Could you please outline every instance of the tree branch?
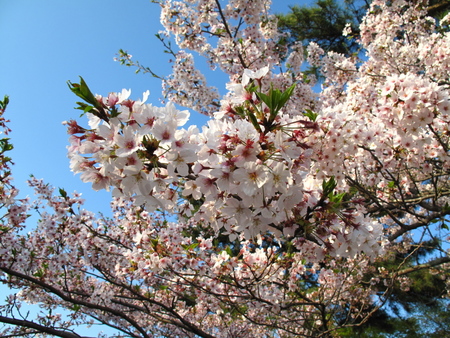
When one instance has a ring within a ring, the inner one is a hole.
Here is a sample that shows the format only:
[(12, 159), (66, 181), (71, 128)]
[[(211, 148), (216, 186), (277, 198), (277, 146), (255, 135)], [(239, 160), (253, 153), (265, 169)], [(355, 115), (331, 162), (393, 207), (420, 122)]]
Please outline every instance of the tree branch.
[(69, 295), (65, 294), (62, 290), (58, 289), (52, 285), (51, 285), (40, 280), (19, 272), (7, 267), (0, 266), (0, 270), (12, 276), (19, 278), (20, 280), (27, 281), (57, 296), (61, 299), (72, 304), (76, 304), (92, 309), (97, 310), (104, 311), (114, 316), (121, 318), (126, 321), (145, 337), (149, 338), (146, 333), (138, 323), (124, 313), (106, 306), (90, 303), (86, 301), (79, 299), (75, 299), (71, 296), (74, 294), (67, 290)]
[(437, 258), (427, 263), (423, 264), (416, 265), (399, 271), (395, 274), (398, 276), (408, 274), (418, 270), (427, 269), (450, 262), (450, 256), (446, 256), (444, 257)]
[(0, 322), (17, 326), (22, 327), (28, 328), (36, 330), (40, 333), (46, 333), (55, 336), (63, 338), (92, 338), (94, 337), (81, 336), (75, 333), (70, 332), (49, 327), (41, 325), (32, 321), (24, 319), (8, 318), (10, 317), (0, 316)]

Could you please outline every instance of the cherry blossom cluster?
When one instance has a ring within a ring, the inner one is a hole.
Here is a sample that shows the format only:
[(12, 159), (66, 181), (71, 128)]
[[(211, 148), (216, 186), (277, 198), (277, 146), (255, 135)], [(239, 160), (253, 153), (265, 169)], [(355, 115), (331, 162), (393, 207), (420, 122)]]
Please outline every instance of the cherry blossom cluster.
[[(19, 191), (15, 187), (12, 182), (11, 166), (12, 162), (11, 158), (8, 156), (8, 152), (14, 148), (7, 137), (0, 138), (0, 210), (4, 211), (4, 215), (0, 219), (0, 228), (6, 231), (11, 228), (21, 228), (24, 221), (28, 218), (27, 213), (29, 209), (29, 203), (28, 199), (19, 199), (18, 196)], [(8, 125), (9, 121), (4, 116), (5, 111), (9, 103), (9, 99), (6, 95), (3, 100), (0, 100), (0, 134), (6, 136), (11, 132), (11, 130)]]
[[(68, 122), (72, 134), (69, 155), (72, 171), (80, 174), (83, 181), (92, 182), (95, 189), (114, 187), (113, 195), (119, 197), (133, 197), (150, 212), (160, 209), (192, 219), (213, 229), (217, 234), (225, 230), (232, 242), (235, 238), (249, 239), (269, 231), (277, 236), (302, 237), (323, 248), (323, 252), (342, 257), (351, 256), (361, 252), (374, 256), (382, 249), (378, 242), (382, 234), (380, 225), (363, 216), (363, 207), (359, 200), (348, 200), (345, 205), (331, 200), (334, 187), (326, 193), (324, 183), (313, 176), (310, 171), (314, 145), (308, 139), (319, 132), (318, 124), (302, 115), (284, 113), (281, 109), (292, 93), (271, 89), (268, 94), (261, 93), (256, 83), (270, 73), (267, 66), (256, 72), (248, 70), (243, 73), (243, 82), (229, 87), (232, 91), (226, 111), (219, 113), (200, 130), (194, 126), (184, 129), (178, 129), (188, 121), (189, 112), (177, 110), (171, 103), (161, 108), (144, 103), (145, 99), (133, 102), (121, 93), (96, 98), (111, 114), (102, 120), (94, 114), (89, 115), (92, 129), (86, 130), (78, 126), (75, 121)], [(286, 97), (279, 107), (271, 106), (269, 102), (276, 101), (275, 94)]]
[[(449, 71), (446, 62), (438, 63), (433, 56), (424, 56), (435, 47), (442, 52), (448, 40), (448, 34), (432, 33), (438, 29), (429, 18), (423, 17), (424, 3), (411, 6), (402, 1), (396, 1), (391, 4), (375, 1), (372, 6), (373, 10), (365, 19), (361, 31), (363, 46), (370, 58), (357, 70), (351, 60), (332, 54), (316, 57), (317, 64), (322, 66), (326, 77), (325, 88), (321, 94), (322, 109), (318, 119), (323, 131), (323, 138), (317, 151), (318, 159), (314, 163), (323, 175), (332, 175), (344, 182), (344, 177), (351, 177), (367, 187), (376, 187), (378, 197), (399, 199), (399, 195), (393, 194), (392, 184), (397, 181), (402, 187), (402, 193), (417, 194), (417, 190), (427, 191), (431, 186), (424, 184), (417, 186), (414, 182), (424, 182), (432, 176), (445, 174), (448, 170), (448, 127), (450, 104), (447, 82)], [(401, 27), (402, 33), (396, 30), (391, 27)], [(377, 14), (381, 9), (386, 16)]]
[[(213, 0), (201, 1), (161, 1), (161, 21), (167, 32), (174, 35), (178, 46), (182, 49), (188, 49), (208, 57), (212, 64), (216, 64), (224, 71), (229, 74), (240, 74), (244, 68), (249, 67), (256, 69), (273, 62), (278, 63), (280, 59), (276, 53), (279, 47), (275, 44), (278, 35), (275, 16), (268, 14), (271, 0), (260, 0), (250, 1), (234, 0), (222, 7), (221, 2)], [(210, 37), (217, 37), (217, 46), (213, 47)]]
[(206, 115), (210, 112), (217, 108), (219, 100), (219, 95), (217, 89), (206, 85), (206, 80), (204, 76), (194, 65), (193, 55), (180, 50), (177, 54), (173, 67), (173, 71), (172, 75), (163, 81), (163, 93), (165, 98), (169, 101), (184, 107), (188, 107), (196, 111)]
[[(440, 22), (426, 16), (427, 2), (412, 3), (405, 1), (374, 1), (361, 27), (361, 42), (368, 58), (359, 67), (353, 59), (331, 53), (326, 54), (313, 44), (308, 47), (309, 61), (322, 69), (325, 80), (320, 96), (321, 108), (317, 120), (323, 132), (315, 142), (318, 146), (313, 153), (317, 156), (312, 162), (318, 173), (324, 177), (332, 175), (340, 182), (339, 186), (344, 189), (348, 185), (358, 190), (373, 203), (368, 209), (386, 215), (379, 219), (386, 227), (386, 234), (391, 242), (403, 236), (401, 244), (391, 244), (391, 251), (410, 249), (414, 241), (408, 241), (409, 230), (427, 228), (429, 220), (442, 217), (448, 214), (447, 207), (449, 200), (449, 133), (448, 128), (450, 103), (448, 62), (444, 61), (449, 59), (449, 33), (443, 33), (442, 27), (446, 25), (446, 17)], [(406, 279), (401, 284), (407, 286)]]
[[(319, 299), (332, 309), (339, 303), (350, 304), (356, 312), (367, 305), (355, 299), (368, 299), (367, 290), (356, 290), (349, 281), (358, 280), (354, 270), (360, 264), (365, 264), (359, 259), (351, 260), (346, 271), (338, 273), (332, 271), (335, 261), (327, 262), (311, 253), (313, 263), (306, 263), (304, 252), (283, 253), (276, 245), (264, 244), (262, 237), (259, 242), (245, 241), (238, 247), (219, 248), (212, 238), (194, 238), (191, 231), (196, 222), (180, 223), (168, 222), (141, 209), (134, 200), (114, 199), (112, 205), (114, 213), (112, 219), (98, 218), (81, 208), (83, 202), (78, 193), (70, 196), (60, 189), (59, 197), (48, 184), (33, 178), (29, 183), (35, 189), (41, 203), (33, 206), (41, 212), (40, 224), (28, 234), (22, 235), (12, 232), (1, 237), (1, 269), (9, 275), (1, 276), (11, 285), (21, 284), (21, 291), (10, 300), (11, 304), (20, 300), (40, 304), (43, 309), (53, 309), (58, 306), (77, 310), (65, 319), (57, 313), (47, 318), (53, 327), (63, 328), (85, 323), (102, 322), (120, 329), (123, 334), (161, 334), (167, 330), (181, 335), (187, 330), (204, 336), (225, 337), (245, 327), (243, 338), (266, 334), (275, 316), (280, 316), (274, 332), (291, 332), (299, 335), (307, 334), (311, 329), (307, 322), (312, 322), (314, 327), (321, 327), (323, 307), (310, 300)], [(299, 301), (296, 294), (304, 292), (306, 283), (320, 287), (308, 295), (309, 300)], [(340, 290), (338, 298), (335, 290)]]
[[(165, 88), (164, 92), (165, 96), (178, 103), (183, 102), (183, 106), (210, 114), (217, 111), (215, 89), (207, 86), (203, 76), (198, 70), (190, 71), (192, 54), (188, 53), (186, 49), (202, 55), (213, 69), (219, 68), (232, 78), (239, 77), (245, 68), (255, 70), (268, 66), (281, 65), (282, 61), (286, 56), (287, 48), (277, 43), (281, 36), (277, 29), (277, 18), (269, 12), (271, 0), (263, 0), (247, 1), (237, 0), (226, 3), (214, 0), (205, 1), (157, 1), (161, 7), (161, 22), (166, 30), (157, 35), (163, 40), (173, 35), (177, 46), (181, 49), (179, 52), (169, 51), (175, 56), (173, 69), (173, 73), (164, 84)], [(182, 74), (189, 83), (198, 89), (198, 83), (204, 84), (204, 91), (196, 90), (188, 92), (196, 96), (192, 98), (180, 89), (187, 83), (180, 78)], [(290, 67), (298, 72), (300, 62), (298, 48), (293, 49), (294, 55), (288, 60)]]

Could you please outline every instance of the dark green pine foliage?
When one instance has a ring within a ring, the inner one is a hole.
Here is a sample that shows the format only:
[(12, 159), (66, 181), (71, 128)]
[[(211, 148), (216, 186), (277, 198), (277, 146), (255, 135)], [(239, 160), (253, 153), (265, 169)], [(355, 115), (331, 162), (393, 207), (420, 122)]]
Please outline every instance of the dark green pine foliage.
[(447, 14), (450, 12), (450, 0), (430, 0), (429, 2), (427, 11), (429, 16), (431, 16), (437, 19), (441, 19)]
[[(409, 251), (397, 254), (377, 263), (375, 267), (383, 267), (389, 271), (406, 271), (411, 268), (411, 273), (403, 275), (410, 277), (411, 283), (408, 290), (402, 289), (398, 280), (394, 284), (383, 307), (375, 312), (363, 325), (349, 327), (339, 331), (339, 337), (370, 338), (393, 337), (399, 338), (440, 337), (450, 337), (450, 302), (442, 297), (446, 292), (446, 285), (444, 280), (439, 276), (433, 273), (432, 269), (424, 269), (414, 270), (414, 266), (417, 266), (435, 256), (435, 252), (440, 250), (441, 244), (438, 240), (433, 239), (422, 243), (419, 249), (413, 246)], [(385, 285), (381, 282), (375, 286), (381, 296), (386, 290)], [(371, 275), (366, 278), (370, 280)]]
[[(296, 5), (290, 7), (290, 12), (286, 14), (277, 14), (278, 20), (278, 26), (280, 31), (288, 34), (284, 42), (290, 45), (295, 42), (301, 41), (305, 47), (311, 42), (316, 42), (325, 52), (332, 51), (337, 52), (349, 56), (361, 50), (356, 40), (360, 33), (359, 26), (371, 2), (370, 0), (318, 0), (311, 6), (306, 5), (302, 6)], [(450, 10), (450, 0), (429, 0), (427, 8), (427, 14), (437, 19), (443, 18)], [(343, 36), (342, 33), (347, 23), (351, 24), (352, 36)], [(416, 3), (420, 0), (409, 0), (410, 3)]]
[(281, 32), (288, 33), (287, 41), (289, 45), (297, 41), (301, 41), (305, 46), (312, 42), (316, 42), (320, 47), (326, 51), (333, 51), (347, 55), (357, 52), (359, 47), (355, 39), (343, 36), (342, 33), (347, 23), (351, 23), (352, 32), (358, 36), (359, 31), (358, 27), (361, 20), (364, 15), (368, 5), (364, 2), (352, 0), (347, 0), (341, 4), (334, 0), (318, 0), (313, 6), (291, 6), (289, 14), (281, 14), (277, 15), (279, 28)]

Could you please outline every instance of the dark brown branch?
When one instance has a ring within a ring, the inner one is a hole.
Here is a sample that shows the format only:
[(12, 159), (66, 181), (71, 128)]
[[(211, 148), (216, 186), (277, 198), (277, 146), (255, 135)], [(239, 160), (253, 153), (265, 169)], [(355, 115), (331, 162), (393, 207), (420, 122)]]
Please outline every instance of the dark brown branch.
[(427, 263), (417, 265), (401, 270), (396, 273), (397, 276), (408, 274), (412, 272), (424, 269), (428, 269), (437, 266), (441, 265), (445, 263), (449, 263), (450, 261), (450, 256), (446, 256), (444, 257), (437, 258)]
[(81, 336), (75, 333), (70, 332), (49, 327), (41, 325), (35, 322), (24, 319), (19, 319), (2, 316), (0, 316), (0, 322), (21, 327), (28, 328), (36, 330), (40, 333), (44, 333), (63, 338), (90, 338), (92, 337)]
[(235, 39), (234, 40), (233, 35), (230, 30), (227, 22), (224, 15), (219, 1), (217, 0), (215, 0), (218, 10), (226, 31), (230, 38), (233, 39), (233, 43), (236, 48), (237, 53), (242, 66), (244, 67), (242, 68), (248, 68), (242, 56), (237, 47)]
[(438, 214), (433, 214), (427, 217), (422, 221), (413, 223), (408, 225), (404, 225), (398, 230), (393, 234), (388, 237), (388, 239), (391, 243), (393, 241), (407, 232), (417, 229), (421, 227), (424, 227), (430, 224), (430, 222), (438, 218), (443, 217), (450, 214), (450, 212), (445, 211), (447, 212), (442, 212)]

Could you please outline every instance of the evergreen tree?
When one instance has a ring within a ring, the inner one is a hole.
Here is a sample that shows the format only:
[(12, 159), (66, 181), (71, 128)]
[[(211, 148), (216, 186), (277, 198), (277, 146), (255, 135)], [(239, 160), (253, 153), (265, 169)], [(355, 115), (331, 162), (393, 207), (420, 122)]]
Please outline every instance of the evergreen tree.
[[(341, 3), (336, 0), (317, 0), (314, 5), (310, 6), (307, 5), (303, 6), (295, 5), (290, 8), (290, 12), (286, 14), (277, 14), (279, 31), (289, 34), (286, 39), (289, 45), (300, 40), (305, 46), (311, 42), (315, 42), (325, 51), (333, 51), (347, 55), (347, 56), (358, 51), (358, 47), (357, 38), (359, 34), (359, 26), (371, 2), (370, 0), (345, 0)], [(437, 19), (443, 18), (450, 10), (450, 1), (446, 0), (429, 0), (427, 11), (429, 15)], [(343, 36), (342, 32), (348, 23), (352, 32), (351, 36)], [(412, 3), (417, 2), (417, 0), (408, 0)]]
[(312, 6), (292, 6), (289, 13), (277, 15), (279, 28), (283, 32), (288, 34), (287, 40), (290, 44), (297, 41), (301, 41), (305, 46), (311, 42), (316, 42), (320, 47), (326, 51), (333, 51), (347, 55), (358, 50), (358, 45), (355, 39), (344, 37), (342, 33), (348, 22), (351, 26), (352, 32), (359, 33), (359, 25), (369, 4), (364, 2), (360, 5), (356, 5), (357, 0), (347, 0), (341, 5), (335, 0), (319, 0)]

